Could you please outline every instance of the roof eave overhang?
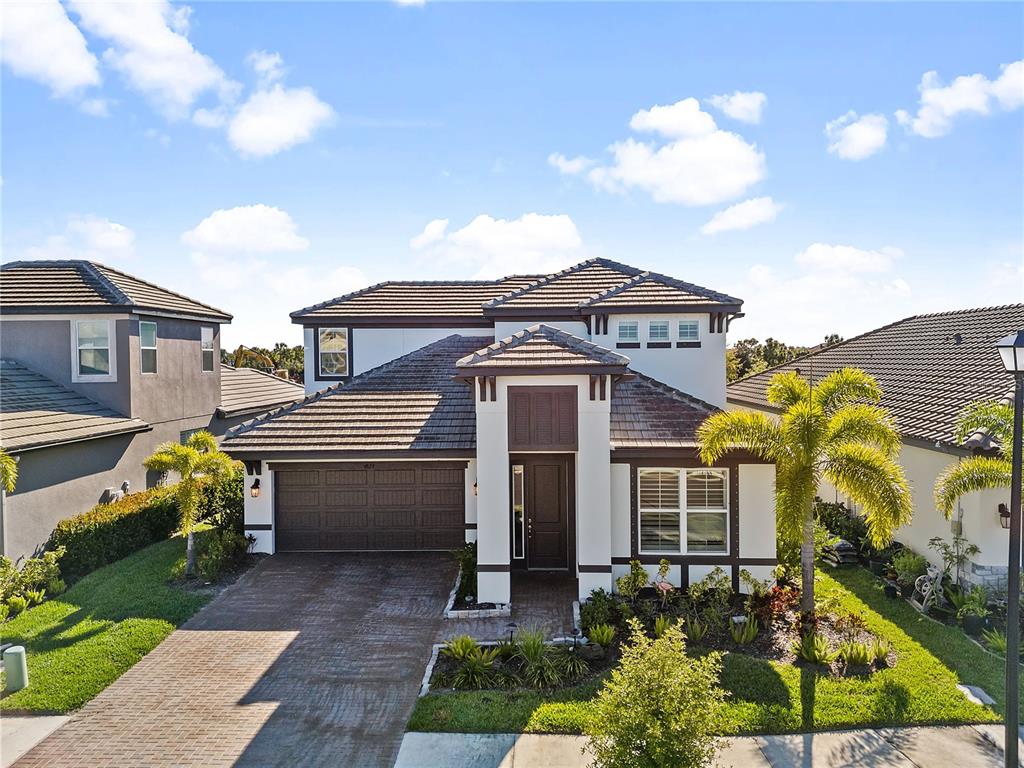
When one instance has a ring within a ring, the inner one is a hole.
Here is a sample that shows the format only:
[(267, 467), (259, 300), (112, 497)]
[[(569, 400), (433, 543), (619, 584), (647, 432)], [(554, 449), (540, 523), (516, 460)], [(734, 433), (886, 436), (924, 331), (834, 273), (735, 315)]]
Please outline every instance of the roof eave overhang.
[(402, 449), (380, 450), (337, 450), (269, 449), (222, 446), (224, 452), (237, 459), (271, 461), (305, 461), (324, 460), (353, 461), (395, 459), (420, 460), (458, 458), (463, 460), (477, 457), (475, 448), (449, 449)]
[(142, 423), (126, 428), (108, 431), (102, 433), (70, 439), (49, 441), (42, 443), (13, 447), (4, 447), (5, 452), (15, 455), (43, 449), (68, 445), (100, 439), (144, 432), (151, 431), (153, 427), (147, 423)]
[(743, 303), (737, 304), (695, 303), (693, 304), (636, 304), (583, 306), (577, 311), (583, 314), (595, 314), (599, 315), (628, 313), (632, 314), (685, 313), (739, 313)]
[(452, 378), (456, 380), (468, 381), (478, 377), (553, 375), (614, 375), (622, 379), (633, 378), (634, 374), (623, 366), (594, 365), (596, 366), (542, 366), (474, 367), (462, 369)]
[(95, 314), (115, 314), (119, 313), (152, 316), (201, 322), (209, 322), (219, 324), (229, 324), (233, 318), (231, 315), (225, 315), (175, 312), (161, 309), (149, 308), (137, 305), (119, 305), (110, 304), (99, 306), (92, 305), (84, 306), (63, 305), (57, 306), (33, 305), (29, 306), (7, 307), (0, 307), (0, 317), (7, 315), (45, 315), (60, 314), (64, 315)]
[(396, 315), (357, 316), (349, 315), (297, 315), (292, 313), (292, 323), (306, 327), (344, 327), (359, 328), (422, 327), (461, 328), (470, 327), (490, 328), (494, 323), (481, 316), (446, 316), (436, 315), (428, 316), (410, 315), (406, 316)]
[(556, 306), (552, 307), (542, 306), (520, 307), (508, 307), (499, 305), (494, 307), (484, 307), (483, 312), (486, 317), (498, 319), (502, 317), (513, 317), (517, 318), (528, 317), (576, 317), (582, 319), (583, 315), (591, 313), (583, 312), (576, 306)]

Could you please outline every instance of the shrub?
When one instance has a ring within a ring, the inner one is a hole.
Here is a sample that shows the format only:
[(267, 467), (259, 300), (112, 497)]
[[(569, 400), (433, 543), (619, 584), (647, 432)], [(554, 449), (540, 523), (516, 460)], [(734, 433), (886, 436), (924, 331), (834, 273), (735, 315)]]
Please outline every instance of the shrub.
[(887, 663), (888, 656), (891, 650), (891, 644), (888, 640), (881, 638), (875, 638), (871, 645), (871, 654), (875, 664), (880, 666)]
[(522, 665), (522, 678), (528, 685), (538, 688), (552, 687), (560, 683), (563, 678), (562, 670), (556, 662), (555, 650), (546, 644), (544, 634), (540, 631), (528, 630), (520, 632), (518, 641), (519, 649), (518, 657)]
[(753, 613), (764, 626), (769, 626), (778, 617), (783, 616), (792, 610), (796, 609), (799, 603), (799, 591), (793, 588), (775, 585), (770, 588), (765, 598), (753, 606)]
[(615, 599), (603, 589), (598, 589), (591, 592), (590, 597), (580, 607), (580, 622), (582, 631), (587, 635), (592, 627), (603, 624), (611, 624), (615, 622)]
[(465, 656), (452, 676), (451, 682), (454, 688), (482, 688), (488, 686), (494, 680), (495, 672), (494, 664), (498, 654), (497, 648), (481, 648), (477, 646), (474, 650)]
[(639, 560), (632, 560), (630, 563), (630, 572), (616, 580), (616, 586), (619, 594), (628, 600), (633, 601), (641, 589), (648, 585), (648, 573)]
[(464, 601), (467, 596), (475, 596), (477, 592), (477, 550), (475, 542), (467, 542), (466, 544), (452, 553), (459, 565), (461, 576), (457, 596), (458, 601)]
[(855, 641), (848, 641), (840, 645), (838, 652), (839, 657), (847, 667), (856, 666), (864, 666), (870, 663), (872, 659), (872, 650), (867, 643)]
[(837, 658), (838, 654), (830, 649), (827, 638), (814, 632), (806, 632), (801, 639), (793, 644), (792, 650), (799, 658), (812, 664), (829, 665)]
[(925, 557), (914, 553), (908, 549), (903, 549), (892, 557), (892, 567), (896, 571), (898, 582), (902, 585), (909, 585), (914, 583), (916, 579), (926, 573), (928, 564)]
[(232, 528), (212, 531), (204, 540), (197, 559), (197, 568), (200, 575), (207, 581), (216, 582), (241, 566), (256, 540), (253, 536), (238, 532)]
[(590, 642), (594, 643), (604, 648), (609, 647), (613, 641), (615, 634), (615, 630), (612, 625), (605, 623), (592, 626), (587, 636)]
[(0, 622), (6, 621), (10, 612), (9, 606), (5, 603), (0, 603)]
[(707, 630), (707, 626), (698, 618), (694, 616), (688, 616), (686, 619), (686, 627), (685, 634), (688, 639), (694, 643), (700, 643), (706, 634)]
[(745, 621), (741, 622), (730, 621), (730, 633), (734, 642), (740, 645), (748, 645), (756, 638), (759, 631), (759, 626), (755, 617), (748, 616)]
[(33, 606), (41, 604), (45, 600), (46, 589), (40, 589), (36, 590), (28, 590), (23, 594), (29, 606)]
[(963, 593), (963, 603), (957, 612), (957, 616), (960, 620), (968, 616), (974, 616), (983, 618), (989, 615), (989, 611), (987, 605), (988, 599), (986, 590), (981, 585), (976, 585), (969, 590)]
[(462, 661), (479, 648), (477, 641), (469, 635), (460, 635), (448, 640), (441, 650), (441, 653), (457, 661)]
[(0, 603), (5, 603), (10, 597), (17, 596), (24, 597), (29, 604), (35, 605), (42, 601), (47, 592), (52, 596), (62, 593), (66, 587), (61, 577), (60, 562), (65, 553), (62, 547), (43, 553), (42, 557), (25, 559), (19, 570), (9, 558), (0, 556)]
[(662, 637), (654, 640), (647, 638), (637, 621), (631, 623), (631, 640), (624, 648), (622, 660), (595, 700), (591, 717), (584, 722), (584, 731), (590, 738), (595, 765), (605, 768), (675, 768), (709, 765), (717, 750), (717, 735), (725, 730), (724, 704), (725, 692), (717, 685), (721, 669), (721, 654), (710, 653), (698, 658), (687, 656), (684, 636), (678, 627), (669, 627)]
[(28, 606), (28, 601), (24, 596), (18, 595), (14, 595), (7, 599), (6, 604), (9, 610), (9, 616), (12, 618), (22, 613)]
[(691, 585), (688, 592), (691, 603), (698, 612), (702, 622), (708, 630), (723, 629), (734, 596), (731, 579), (722, 568), (717, 567), (701, 580)]
[(575, 680), (581, 677), (589, 671), (589, 666), (584, 658), (571, 646), (566, 646), (552, 651), (553, 660), (567, 680)]
[(222, 531), (234, 531), (240, 534), (244, 534), (244, 471), (239, 467), (226, 479), (216, 484), (207, 484), (200, 491), (199, 520), (207, 520)]
[(675, 624), (675, 620), (660, 613), (655, 620), (653, 629), (655, 638), (660, 638), (669, 627)]
[(814, 513), (817, 521), (823, 525), (831, 534), (850, 543), (859, 550), (868, 538), (867, 526), (864, 518), (853, 514), (843, 502), (825, 502), (819, 498), (814, 501)]
[[(1005, 656), (1007, 652), (1008, 646), (1007, 636), (1004, 632), (993, 629), (991, 630), (982, 630), (981, 635), (987, 647), (992, 651), (1001, 655)], [(1021, 648), (1024, 649), (1024, 643)]]

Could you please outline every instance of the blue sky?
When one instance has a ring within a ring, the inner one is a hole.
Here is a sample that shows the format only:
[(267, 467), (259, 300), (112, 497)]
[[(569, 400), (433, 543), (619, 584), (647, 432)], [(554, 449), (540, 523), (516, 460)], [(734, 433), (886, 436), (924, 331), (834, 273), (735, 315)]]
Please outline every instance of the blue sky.
[(702, 4), (220, 3), (120, 5), (49, 1), (4, 7), (2, 158), (3, 258), (96, 258), (234, 313), (224, 344), (299, 342), (287, 312), (381, 280), (474, 277), (556, 269), (591, 256), (613, 258), (741, 296), (748, 315), (733, 326), (732, 338), (774, 335), (792, 343), (814, 343), (831, 330), (849, 336), (913, 313), (1024, 301), (1024, 63), (1024, 7), (1012, 4)]

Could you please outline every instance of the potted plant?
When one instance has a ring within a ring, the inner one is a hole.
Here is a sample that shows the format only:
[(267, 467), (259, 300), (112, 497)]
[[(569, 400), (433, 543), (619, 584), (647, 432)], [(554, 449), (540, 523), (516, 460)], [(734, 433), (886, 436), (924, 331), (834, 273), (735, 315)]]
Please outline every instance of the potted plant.
[(985, 627), (986, 619), (990, 612), (987, 606), (988, 601), (986, 591), (980, 586), (974, 586), (963, 594), (963, 603), (956, 613), (965, 632), (972, 635), (977, 635)]
[(927, 561), (922, 555), (918, 555), (908, 549), (903, 549), (892, 558), (892, 566), (896, 573), (896, 580), (900, 587), (902, 595), (906, 597), (912, 596), (916, 580), (927, 572)]

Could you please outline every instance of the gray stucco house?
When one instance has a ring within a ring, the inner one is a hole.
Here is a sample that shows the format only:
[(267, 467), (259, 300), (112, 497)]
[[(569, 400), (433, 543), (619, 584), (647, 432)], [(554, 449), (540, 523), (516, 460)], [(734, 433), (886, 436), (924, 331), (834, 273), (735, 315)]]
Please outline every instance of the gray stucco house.
[(0, 496), (0, 550), (12, 559), (31, 555), (45, 542), (56, 523), (127, 491), (148, 488), (160, 481), (144, 469), (142, 461), (162, 442), (176, 441), (201, 428), (219, 434), (246, 419), (302, 396), (302, 386), (255, 371), (220, 365), (220, 324), (231, 322), (230, 314), (103, 265), (86, 261), (22, 261), (0, 266), (0, 445), (18, 461), (18, 484), (13, 494)]

